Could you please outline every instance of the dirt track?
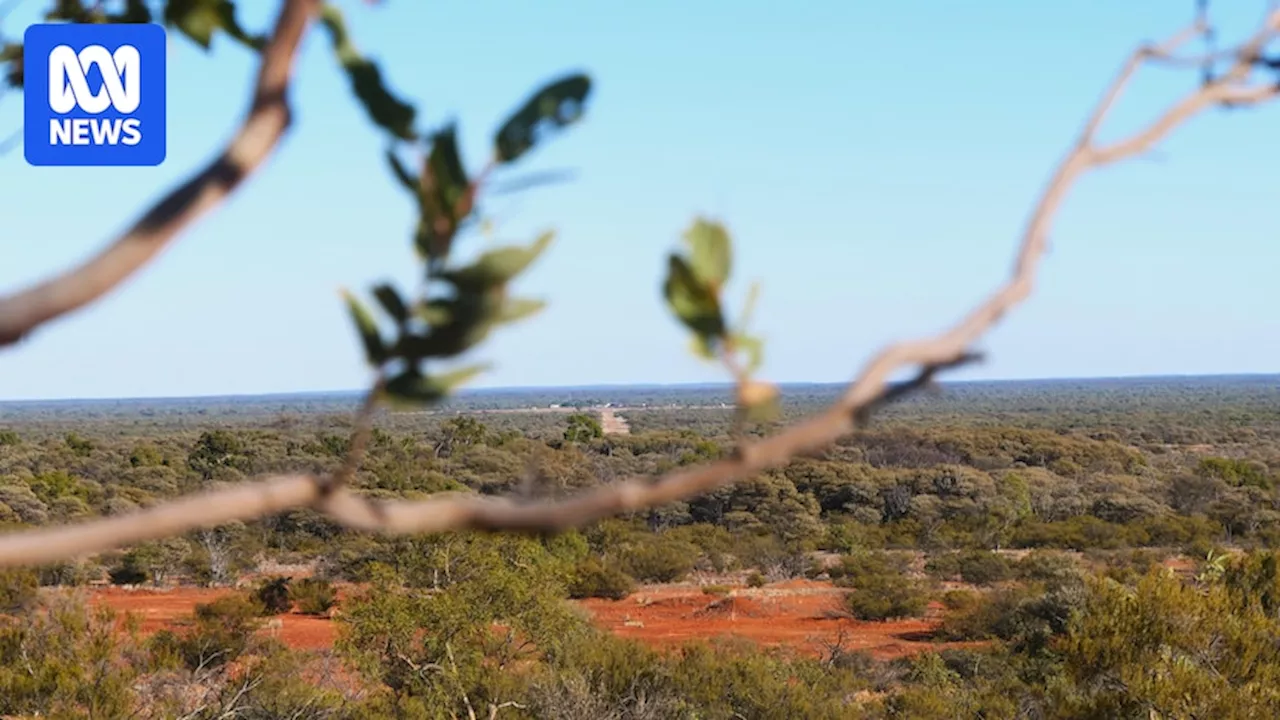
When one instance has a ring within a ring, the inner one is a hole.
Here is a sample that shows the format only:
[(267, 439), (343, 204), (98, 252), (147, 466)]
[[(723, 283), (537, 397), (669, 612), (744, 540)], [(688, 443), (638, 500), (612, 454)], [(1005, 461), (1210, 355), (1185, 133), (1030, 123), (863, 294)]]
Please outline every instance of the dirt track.
[[(775, 584), (758, 589), (737, 588), (729, 598), (707, 595), (694, 585), (644, 586), (627, 599), (616, 601), (593, 599), (580, 602), (602, 629), (656, 646), (672, 646), (688, 641), (730, 636), (770, 646), (787, 646), (815, 656), (838, 642), (845, 651), (864, 650), (879, 659), (889, 659), (940, 647), (926, 638), (937, 626), (937, 619), (914, 619), (884, 623), (861, 622), (836, 615), (842, 590), (823, 583), (799, 580)], [(172, 626), (191, 613), (196, 604), (210, 601), (228, 590), (195, 589), (153, 590), (109, 588), (93, 592), (90, 602), (137, 614), (144, 634)], [(327, 618), (291, 614), (282, 616), (277, 636), (293, 648), (316, 650), (331, 648), (336, 632), (335, 622)]]
[(630, 427), (628, 422), (624, 417), (617, 415), (615, 411), (611, 408), (604, 408), (600, 411), (602, 427), (604, 434), (630, 434)]

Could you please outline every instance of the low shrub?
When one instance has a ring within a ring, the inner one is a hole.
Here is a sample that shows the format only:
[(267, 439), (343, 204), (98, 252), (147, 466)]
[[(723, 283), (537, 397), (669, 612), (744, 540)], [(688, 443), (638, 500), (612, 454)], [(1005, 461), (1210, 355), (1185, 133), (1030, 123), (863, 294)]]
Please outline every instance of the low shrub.
[(337, 593), (331, 583), (325, 580), (317, 578), (304, 578), (291, 586), (290, 592), (299, 612), (308, 615), (324, 615), (337, 604)]
[(921, 616), (927, 605), (927, 594), (918, 582), (901, 575), (900, 574), (865, 574), (858, 578), (853, 592), (846, 597), (847, 608), (858, 619), (872, 621)]
[(1003, 556), (994, 552), (982, 551), (974, 551), (961, 554), (958, 560), (958, 571), (960, 576), (965, 582), (977, 585), (988, 585), (1010, 579), (1013, 574), (1012, 564)]
[(276, 615), (286, 613), (292, 609), (293, 601), (290, 585), (291, 579), (284, 577), (277, 577), (268, 580), (261, 584), (255, 592), (255, 598), (262, 608), (262, 612), (266, 615)]
[(604, 563), (597, 557), (591, 556), (580, 562), (575, 569), (568, 589), (570, 597), (576, 599), (595, 597), (617, 600), (625, 599), (634, 590), (635, 582), (632, 577), (618, 568)]

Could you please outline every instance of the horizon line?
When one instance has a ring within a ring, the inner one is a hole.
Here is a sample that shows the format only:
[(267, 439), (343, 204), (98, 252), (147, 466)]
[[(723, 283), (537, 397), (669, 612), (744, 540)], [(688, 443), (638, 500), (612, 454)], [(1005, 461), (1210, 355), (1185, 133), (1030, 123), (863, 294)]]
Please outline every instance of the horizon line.
[[(43, 403), (169, 401), (223, 400), (230, 399), (263, 399), (320, 396), (358, 396), (366, 391), (362, 389), (332, 389), (250, 393), (135, 396), (103, 396), (60, 398), (0, 399), (0, 405)], [(937, 385), (952, 386), (994, 384), (1089, 382), (1158, 380), (1280, 378), (1280, 373), (1186, 373), (1017, 378), (972, 379), (936, 381)], [(730, 389), (734, 384), (728, 381), (712, 382), (689, 382), (661, 383), (647, 382), (576, 385), (519, 385), (464, 388), (450, 398), (459, 398), (480, 393), (487, 394), (569, 391), (604, 391), (662, 389)], [(845, 386), (851, 381), (780, 381), (775, 383), (779, 388), (798, 387)]]

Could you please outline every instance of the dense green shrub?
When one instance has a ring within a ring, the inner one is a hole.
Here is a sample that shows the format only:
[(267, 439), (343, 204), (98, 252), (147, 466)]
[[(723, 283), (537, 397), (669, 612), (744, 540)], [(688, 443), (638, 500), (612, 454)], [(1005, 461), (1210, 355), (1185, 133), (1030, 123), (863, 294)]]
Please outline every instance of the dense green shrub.
[(137, 585), (145, 583), (149, 579), (148, 572), (141, 566), (136, 554), (128, 553), (123, 556), (118, 564), (108, 569), (108, 575), (112, 585)]
[(605, 564), (598, 557), (590, 556), (579, 563), (574, 570), (572, 579), (568, 586), (569, 597), (577, 599), (596, 597), (617, 600), (625, 599), (634, 590), (635, 582), (633, 578), (614, 566)]
[(979, 585), (988, 585), (1009, 579), (1013, 573), (1013, 566), (1006, 557), (995, 552), (983, 551), (971, 551), (960, 554), (958, 561), (958, 571), (961, 579), (968, 583)]
[[(197, 605), (185, 629), (162, 640), (155, 640), (156, 651), (176, 651), (188, 669), (220, 667), (238, 659), (247, 649), (260, 622), (263, 607), (253, 598), (241, 593), (234, 593), (217, 598), (209, 603)], [(163, 648), (164, 643), (172, 643), (172, 647)]]
[(291, 585), (290, 592), (299, 613), (310, 615), (324, 615), (337, 604), (337, 592), (331, 583), (321, 578), (304, 578)]
[(846, 604), (851, 614), (858, 619), (872, 621), (920, 616), (927, 606), (928, 595), (918, 582), (902, 575), (882, 573), (878, 574), (863, 574), (856, 581), (853, 592), (846, 596)]
[(282, 577), (276, 577), (264, 581), (255, 591), (254, 595), (264, 614), (275, 615), (286, 613), (292, 609), (293, 601), (291, 593), (290, 578)]
[(692, 571), (699, 552), (697, 547), (689, 543), (660, 536), (645, 537), (629, 546), (618, 559), (619, 568), (640, 581), (666, 583), (679, 581)]

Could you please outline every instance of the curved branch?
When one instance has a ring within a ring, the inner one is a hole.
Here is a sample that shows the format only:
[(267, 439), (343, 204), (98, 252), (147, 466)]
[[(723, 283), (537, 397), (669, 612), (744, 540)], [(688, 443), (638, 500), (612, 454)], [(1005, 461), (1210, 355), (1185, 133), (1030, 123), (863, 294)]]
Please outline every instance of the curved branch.
[[(1128, 61), (1084, 126), (1080, 137), (1054, 173), (1027, 221), (1010, 279), (948, 331), (931, 338), (893, 345), (876, 354), (833, 406), (770, 437), (740, 445), (732, 457), (698, 467), (683, 469), (656, 478), (640, 477), (601, 487), (567, 499), (532, 502), (449, 494), (418, 501), (375, 502), (360, 496), (332, 478), (306, 475), (283, 476), (191, 497), (129, 515), (0, 536), (0, 566), (45, 563), (235, 520), (247, 520), (297, 507), (311, 506), (349, 528), (395, 534), (440, 532), (470, 529), (491, 530), (554, 531), (581, 525), (619, 513), (655, 506), (701, 494), (763, 470), (785, 464), (795, 456), (826, 447), (864, 421), (874, 409), (930, 382), (935, 373), (974, 360), (969, 347), (1031, 293), (1053, 219), (1074, 182), (1085, 172), (1144, 152), (1187, 119), (1216, 104), (1258, 104), (1277, 97), (1277, 85), (1248, 84), (1258, 53), (1280, 30), (1280, 11), (1272, 11), (1259, 32), (1235, 53), (1235, 64), (1224, 76), (1201, 86), (1132, 138), (1099, 148), (1094, 134), (1140, 64), (1154, 55), (1149, 47), (1139, 48)], [(1197, 25), (1158, 47), (1170, 54), (1202, 26)], [(919, 368), (915, 380), (889, 385), (891, 374), (909, 367)], [(339, 481), (351, 476), (359, 455), (339, 471)]]
[(213, 162), (154, 206), (119, 239), (79, 266), (19, 292), (0, 298), (0, 348), (18, 342), (38, 326), (78, 309), (104, 296), (148, 262), (202, 215), (219, 205), (271, 154), (292, 122), (286, 95), (296, 52), (305, 29), (319, 10), (319, 0), (286, 0), (268, 44), (263, 48), (261, 64), (250, 109), (235, 137)]

